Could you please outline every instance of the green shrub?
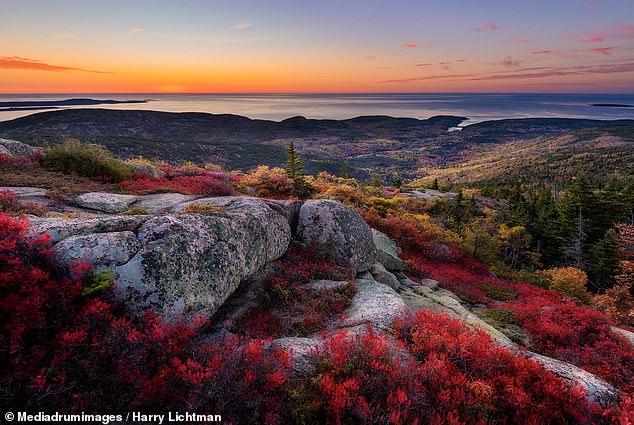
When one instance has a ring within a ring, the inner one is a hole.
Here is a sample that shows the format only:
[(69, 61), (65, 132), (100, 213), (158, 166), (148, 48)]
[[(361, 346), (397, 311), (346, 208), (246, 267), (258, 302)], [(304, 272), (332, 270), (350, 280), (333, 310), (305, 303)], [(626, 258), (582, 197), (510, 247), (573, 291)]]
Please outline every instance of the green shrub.
[(122, 162), (114, 158), (111, 152), (103, 147), (95, 145), (82, 143), (77, 140), (69, 140), (61, 144), (55, 145), (47, 151), (41, 159), (42, 166), (67, 173), (74, 173), (84, 177), (97, 178), (117, 183), (130, 178), (132, 174), (130, 167)]
[(98, 272), (92, 274), (88, 277), (84, 283), (84, 288), (82, 294), (83, 296), (88, 298), (101, 295), (109, 289), (113, 282), (114, 278), (110, 270), (105, 269)]
[(517, 324), (517, 319), (515, 315), (513, 310), (509, 309), (501, 308), (491, 308), (477, 312), (477, 315), (488, 323), (497, 328), (502, 328), (511, 325)]
[(486, 295), (495, 300), (500, 301), (508, 301), (517, 298), (518, 294), (516, 290), (509, 288), (485, 282), (481, 282), (477, 285), (486, 293)]

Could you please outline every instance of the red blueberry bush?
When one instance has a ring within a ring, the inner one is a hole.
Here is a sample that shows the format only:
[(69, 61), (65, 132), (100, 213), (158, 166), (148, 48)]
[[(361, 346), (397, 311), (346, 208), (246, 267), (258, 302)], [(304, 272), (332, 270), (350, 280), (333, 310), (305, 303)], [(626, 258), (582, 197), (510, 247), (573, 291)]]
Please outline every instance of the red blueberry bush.
[(200, 195), (219, 196), (230, 195), (234, 193), (234, 189), (233, 184), (237, 183), (237, 177), (220, 172), (212, 171), (197, 167), (187, 167), (177, 168), (166, 166), (168, 167), (160, 167), (165, 174), (161, 177), (153, 177), (143, 174), (134, 174), (132, 178), (121, 183), (122, 188), (135, 192), (142, 193), (175, 192)]
[[(521, 327), (530, 337), (531, 349), (576, 365), (601, 377), (626, 392), (634, 392), (634, 348), (621, 338), (611, 332), (609, 319), (602, 313), (596, 310), (577, 305), (563, 298), (558, 292), (537, 287), (533, 285), (500, 279), (493, 276), (486, 265), (468, 257), (464, 256), (455, 262), (430, 261), (425, 256), (407, 254), (408, 263), (413, 271), (421, 277), (428, 277), (439, 281), (442, 286), (452, 291), (468, 302), (494, 307), (510, 309)], [(511, 297), (499, 295), (516, 294)]]
[[(356, 289), (353, 282), (353, 274), (351, 269), (337, 265), (333, 259), (313, 248), (292, 244), (283, 257), (273, 264), (275, 269), (259, 289), (258, 294), (260, 305), (238, 319), (233, 327), (237, 332), (259, 338), (304, 335), (312, 334), (323, 329), (329, 321), (334, 319), (347, 308)], [(344, 281), (348, 283), (337, 288), (326, 288), (312, 289), (304, 286), (312, 280), (323, 280)]]
[(592, 423), (598, 419), (599, 408), (586, 402), (583, 390), (571, 387), (533, 361), (518, 357), (495, 345), (487, 334), (469, 329), (461, 322), (443, 315), (429, 312), (422, 312), (401, 322), (396, 325), (396, 341), (391, 342), (384, 336), (374, 334), (371, 330), (365, 335), (348, 335), (344, 332), (331, 336), (322, 348), (313, 353), (318, 373), (316, 385), (319, 396), (319, 410), (327, 423), (456, 424), (511, 423), (523, 424), (548, 423)]
[(268, 350), (266, 341), (232, 337), (215, 344), (200, 342), (197, 337), (198, 330), (204, 323), (166, 325), (150, 311), (142, 317), (128, 317), (119, 305), (101, 298), (87, 298), (83, 296), (83, 281), (90, 269), (80, 264), (68, 278), (60, 276), (50, 262), (49, 236), (32, 236), (26, 220), (17, 220), (0, 213), (0, 315), (2, 326), (0, 337), (0, 362), (3, 410), (12, 410), (76, 412), (95, 408), (102, 412), (120, 412), (132, 408), (156, 412), (172, 409), (199, 409), (206, 412), (220, 413), (229, 421), (246, 423), (252, 420), (263, 422), (274, 416), (282, 400), (280, 389), (287, 380), (290, 357), (285, 352)]

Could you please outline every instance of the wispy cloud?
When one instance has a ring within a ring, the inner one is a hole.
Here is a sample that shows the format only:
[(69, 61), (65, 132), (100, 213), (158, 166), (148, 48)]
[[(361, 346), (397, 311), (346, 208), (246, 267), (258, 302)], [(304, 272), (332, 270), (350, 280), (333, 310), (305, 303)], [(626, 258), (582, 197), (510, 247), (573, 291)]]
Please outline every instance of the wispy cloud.
[(605, 32), (601, 31), (595, 31), (593, 32), (585, 32), (572, 34), (566, 37), (570, 40), (581, 43), (602, 43), (606, 41), (606, 37)]
[(504, 30), (502, 29), (504, 28), (492, 22), (487, 22), (483, 24), (472, 29), (475, 32), (496, 31)]
[(234, 30), (243, 30), (249, 28), (253, 26), (253, 23), (245, 21), (241, 21), (234, 24), (231, 28)]
[(414, 43), (403, 43), (402, 46), (406, 48), (417, 48), (418, 46), (418, 44)]
[(634, 25), (615, 25), (608, 27), (600, 28), (596, 30), (570, 34), (566, 36), (566, 39), (582, 43), (602, 43), (609, 40), (634, 40)]
[(106, 74), (110, 74), (110, 72), (106, 72), (86, 69), (78, 67), (74, 67), (48, 64), (44, 62), (32, 59), (15, 56), (8, 57), (6, 56), (0, 56), (0, 69), (17, 69), (38, 71), (61, 72), (67, 72), (72, 71), (96, 73)]
[(365, 58), (369, 61), (374, 61), (376, 60), (376, 56), (372, 55), (370, 55)]
[(621, 64), (582, 65), (573, 67), (567, 67), (553, 68), (537, 72), (501, 74), (493, 75), (479, 76), (469, 79), (474, 81), (491, 80), (526, 79), (532, 79), (545, 78), (557, 76), (589, 75), (596, 74), (609, 74), (634, 72), (634, 63), (624, 63)]
[(596, 47), (598, 48), (593, 48), (588, 50), (588, 51), (601, 55), (608, 56), (606, 55), (611, 55), (613, 51), (617, 49), (617, 47)]
[(583, 48), (560, 50), (542, 50), (532, 51), (528, 54), (535, 55), (558, 56), (562, 57), (573, 58), (577, 58), (585, 54), (596, 54), (606, 56), (610, 55), (614, 52), (622, 48), (614, 46), (607, 47), (603, 46), (601, 47), (587, 48)]
[(128, 30), (128, 34), (133, 34), (137, 33), (144, 32), (144, 28), (134, 27)]
[[(452, 62), (439, 62), (435, 63), (420, 63), (415, 65), (415, 67), (425, 68), (430, 67), (437, 67), (446, 71), (450, 71), (451, 70), (450, 66)], [(460, 62), (462, 61), (457, 61)]]
[(569, 67), (544, 67), (526, 68), (509, 71), (502, 71), (490, 73), (478, 74), (443, 74), (411, 78), (379, 81), (379, 83), (385, 83), (390, 84), (443, 79), (444, 80), (462, 80), (475, 81), (498, 80), (510, 80), (533, 79), (545, 78), (557, 76), (575, 76), (624, 73), (634, 72), (634, 62), (614, 64), (584, 65)]

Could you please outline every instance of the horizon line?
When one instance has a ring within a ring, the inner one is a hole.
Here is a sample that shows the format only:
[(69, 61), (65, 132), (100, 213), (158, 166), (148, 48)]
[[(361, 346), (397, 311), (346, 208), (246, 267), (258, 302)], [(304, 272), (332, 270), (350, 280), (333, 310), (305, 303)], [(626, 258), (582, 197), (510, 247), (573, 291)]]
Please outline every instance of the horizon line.
[(0, 96), (58, 95), (70, 95), (74, 96), (85, 95), (291, 95), (300, 96), (312, 95), (317, 96), (322, 95), (326, 96), (331, 95), (453, 95), (463, 95), (467, 94), (478, 95), (634, 95), (634, 92), (558, 92), (536, 91), (532, 92), (518, 91), (484, 91), (480, 92), (466, 91), (462, 92), (458, 91), (452, 92), (397, 92), (387, 91), (385, 92), (24, 92), (0, 93)]

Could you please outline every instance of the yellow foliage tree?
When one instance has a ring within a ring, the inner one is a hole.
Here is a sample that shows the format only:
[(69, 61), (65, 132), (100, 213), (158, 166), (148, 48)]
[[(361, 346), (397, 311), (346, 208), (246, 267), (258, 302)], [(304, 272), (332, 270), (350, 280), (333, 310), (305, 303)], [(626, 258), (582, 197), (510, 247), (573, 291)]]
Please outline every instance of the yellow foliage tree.
[(588, 278), (586, 273), (584, 271), (574, 267), (563, 267), (550, 269), (543, 272), (550, 279), (550, 288), (559, 292), (568, 298), (569, 298), (580, 304), (589, 304), (592, 300), (592, 296), (587, 289)]

